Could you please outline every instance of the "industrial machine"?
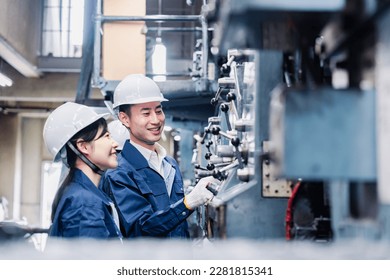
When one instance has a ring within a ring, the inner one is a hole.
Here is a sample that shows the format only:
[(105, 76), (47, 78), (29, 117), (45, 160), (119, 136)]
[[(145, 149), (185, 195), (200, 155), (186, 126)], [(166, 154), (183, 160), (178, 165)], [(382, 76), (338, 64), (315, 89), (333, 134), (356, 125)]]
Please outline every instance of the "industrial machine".
[(211, 203), (198, 212), (198, 222), (207, 238), (222, 238), (237, 237), (270, 239), (281, 238), (291, 239), (296, 238), (329, 241), (332, 236), (329, 207), (324, 186), (319, 182), (303, 181), (300, 177), (292, 176), (288, 179), (281, 177), (278, 171), (278, 160), (275, 154), (276, 142), (271, 141), (268, 133), (269, 119), (268, 115), (270, 103), (269, 95), (262, 97), (256, 94), (256, 68), (259, 62), (269, 65), (279, 60), (273, 69), (269, 67), (262, 72), (262, 76), (271, 73), (276, 77), (281, 74), (280, 64), (282, 57), (275, 54), (267, 57), (252, 49), (238, 50), (228, 50), (227, 61), (221, 68), (221, 72), (226, 75), (218, 80), (219, 87), (211, 102), (216, 108), (217, 115), (209, 118), (209, 122), (202, 135), (195, 135), (197, 149), (194, 149), (193, 160), (197, 179), (207, 176), (213, 176), (223, 183), (215, 189), (216, 196)]
[[(100, 39), (98, 31), (104, 21), (149, 20), (167, 21), (171, 20), (200, 21), (202, 34), (194, 47), (192, 76), (187, 80), (171, 80), (159, 83), (164, 94), (174, 105), (166, 110), (168, 121), (182, 136), (179, 148), (181, 160), (192, 154), (192, 162), (180, 160), (185, 180), (193, 183), (204, 176), (213, 176), (221, 181), (221, 185), (214, 188), (215, 197), (208, 205), (197, 210), (190, 222), (193, 236), (214, 239), (240, 238), (333, 241), (348, 238), (388, 239), (390, 235), (389, 223), (390, 211), (390, 176), (386, 170), (390, 151), (386, 144), (390, 141), (387, 122), (390, 117), (390, 101), (387, 93), (390, 89), (387, 74), (390, 63), (388, 48), (390, 41), (387, 30), (390, 25), (390, 1), (372, 0), (289, 1), (239, 0), (203, 2), (200, 16), (194, 17), (111, 17), (102, 15), (97, 11), (94, 40)], [(99, 54), (95, 53), (94, 69), (90, 64), (89, 71), (93, 86), (101, 88), (106, 105), (110, 109), (111, 94), (117, 81), (107, 81), (99, 77)], [(177, 104), (188, 107), (195, 99), (203, 110), (193, 118), (196, 108), (176, 114)], [(85, 97), (78, 95), (79, 101)]]
[(318, 241), (335, 241), (347, 238), (388, 239), (389, 195), (386, 171), (388, 153), (384, 145), (387, 141), (388, 98), (385, 93), (389, 88), (385, 75), (389, 62), (386, 46), (390, 43), (386, 31), (390, 18), (388, 1), (331, 1), (310, 3), (306, 1), (210, 1), (205, 15), (209, 25), (214, 27), (211, 51), (214, 55), (226, 56), (226, 62), (221, 66), (218, 89), (210, 102), (216, 107), (216, 114), (209, 117), (209, 121), (202, 134), (195, 137), (197, 147), (194, 152), (195, 178), (212, 175), (222, 181), (215, 199), (199, 213), (198, 221), (204, 234), (210, 238), (248, 237), (258, 239), (306, 239)]

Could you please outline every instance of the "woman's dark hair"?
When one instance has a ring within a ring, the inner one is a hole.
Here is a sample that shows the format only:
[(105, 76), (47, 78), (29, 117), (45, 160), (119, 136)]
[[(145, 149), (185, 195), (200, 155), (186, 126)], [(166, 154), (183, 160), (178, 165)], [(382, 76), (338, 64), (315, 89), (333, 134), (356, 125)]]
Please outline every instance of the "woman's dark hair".
[[(101, 137), (108, 131), (106, 119), (101, 118), (81, 130), (72, 137), (68, 142), (70, 142), (76, 147), (77, 140), (81, 139), (85, 142), (90, 142), (94, 140), (100, 128), (104, 128), (101, 133), (97, 139)], [(67, 158), (67, 162), (70, 169), (68, 174), (62, 183), (57, 192), (53, 201), (52, 206), (51, 220), (53, 221), (55, 214), (59, 201), (63, 194), (66, 188), (70, 183), (73, 180), (77, 155), (65, 144)]]

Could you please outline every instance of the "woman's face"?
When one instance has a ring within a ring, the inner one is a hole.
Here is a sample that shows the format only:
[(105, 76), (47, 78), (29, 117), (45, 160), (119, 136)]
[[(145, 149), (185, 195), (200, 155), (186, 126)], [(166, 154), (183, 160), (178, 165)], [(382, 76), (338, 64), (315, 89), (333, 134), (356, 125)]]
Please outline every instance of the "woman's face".
[(89, 159), (102, 170), (111, 169), (116, 168), (118, 164), (117, 159), (116, 148), (118, 147), (118, 143), (111, 137), (108, 131), (102, 135), (103, 128), (99, 128), (98, 132), (95, 139), (90, 142), (91, 146), (91, 152), (89, 155)]

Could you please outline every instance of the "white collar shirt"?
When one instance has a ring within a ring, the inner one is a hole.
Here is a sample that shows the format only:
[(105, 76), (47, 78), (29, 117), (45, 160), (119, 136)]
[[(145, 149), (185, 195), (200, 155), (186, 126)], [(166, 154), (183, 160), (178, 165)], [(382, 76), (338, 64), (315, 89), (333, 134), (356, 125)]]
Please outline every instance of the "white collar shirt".
[(149, 166), (160, 174), (164, 179), (167, 189), (169, 195), (171, 194), (172, 186), (175, 174), (175, 169), (168, 162), (163, 160), (167, 154), (166, 149), (159, 144), (160, 143), (155, 143), (155, 150), (150, 150), (140, 145), (135, 143), (130, 140), (130, 142), (144, 157), (148, 162)]
[(166, 157), (167, 153), (164, 147), (162, 147), (159, 143), (155, 143), (155, 150), (150, 150), (140, 145), (135, 143), (130, 140), (131, 144), (135, 146), (139, 152), (143, 155), (148, 162), (150, 167), (159, 173), (164, 177), (162, 163), (164, 158)]

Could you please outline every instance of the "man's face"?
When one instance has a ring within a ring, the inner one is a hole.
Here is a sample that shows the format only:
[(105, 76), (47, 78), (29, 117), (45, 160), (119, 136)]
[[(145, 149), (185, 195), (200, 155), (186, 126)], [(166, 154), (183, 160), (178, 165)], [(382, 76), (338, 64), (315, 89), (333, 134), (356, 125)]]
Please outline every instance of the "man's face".
[(154, 149), (154, 144), (160, 140), (163, 130), (165, 122), (165, 116), (160, 102), (147, 102), (149, 103), (135, 104), (130, 107), (130, 116), (125, 115), (125, 124), (130, 128), (131, 138), (132, 141), (146, 148), (150, 149)]

